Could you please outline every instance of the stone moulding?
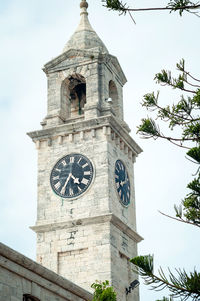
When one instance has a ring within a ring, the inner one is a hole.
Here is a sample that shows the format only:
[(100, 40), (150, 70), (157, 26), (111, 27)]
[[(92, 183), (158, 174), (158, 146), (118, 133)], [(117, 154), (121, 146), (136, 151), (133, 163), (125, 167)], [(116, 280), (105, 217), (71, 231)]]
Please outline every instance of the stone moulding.
[(28, 136), (32, 138), (32, 140), (36, 143), (37, 140), (42, 141), (51, 139), (54, 137), (56, 138), (60, 136), (64, 136), (81, 132), (88, 131), (92, 129), (96, 129), (106, 127), (110, 127), (111, 129), (115, 134), (115, 138), (120, 140), (124, 142), (124, 145), (128, 147), (133, 153), (136, 156), (142, 152), (142, 150), (138, 144), (132, 139), (128, 133), (120, 124), (116, 118), (111, 115), (107, 116), (104, 116), (97, 119), (91, 119), (69, 124), (65, 124), (50, 128), (27, 133)]
[(42, 287), (62, 297), (66, 300), (83, 301), (83, 300), (88, 301), (92, 300), (92, 294), (75, 284), (61, 276), (60, 276), (37, 263), (12, 249), (1, 243), (0, 244), (0, 266), (10, 271), (15, 274), (27, 279), (41, 287)]
[[(127, 81), (126, 77), (120, 65), (118, 60), (115, 56), (108, 54), (102, 54), (98, 52), (100, 51), (81, 50), (71, 49), (53, 59), (44, 65), (43, 70), (46, 74), (51, 73), (56, 71), (57, 72), (64, 70), (65, 70), (74, 66), (77, 66), (77, 62), (72, 63), (70, 62), (72, 59), (80, 57), (81, 58), (88, 58), (87, 62), (85, 61), (79, 64), (79, 68), (82, 64), (84, 65), (89, 63), (104, 63), (112, 69), (111, 65), (113, 66), (115, 70), (114, 71), (123, 86)], [(63, 61), (67, 61), (65, 65), (62, 65)]]
[(79, 219), (73, 221), (63, 222), (56, 222), (47, 224), (43, 224), (30, 227), (33, 231), (37, 233), (40, 232), (40, 233), (48, 231), (53, 231), (67, 228), (71, 228), (82, 225), (83, 226), (93, 224), (104, 223), (109, 222), (111, 223), (128, 236), (137, 243), (143, 240), (143, 238), (135, 231), (123, 222), (116, 216), (114, 214), (110, 213), (111, 214), (102, 215)]

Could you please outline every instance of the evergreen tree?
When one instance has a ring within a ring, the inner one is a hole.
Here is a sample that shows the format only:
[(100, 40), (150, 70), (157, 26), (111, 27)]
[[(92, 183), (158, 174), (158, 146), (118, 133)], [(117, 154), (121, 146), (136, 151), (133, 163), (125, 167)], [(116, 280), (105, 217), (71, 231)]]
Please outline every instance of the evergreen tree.
[[(178, 77), (172, 77), (171, 72), (163, 69), (160, 73), (155, 75), (156, 82), (162, 85), (166, 85), (186, 93), (186, 95), (181, 95), (180, 100), (175, 104), (162, 107), (159, 102), (159, 93), (149, 93), (144, 96), (142, 105), (146, 107), (148, 111), (152, 111), (156, 112), (156, 120), (148, 117), (142, 120), (142, 124), (138, 128), (138, 132), (145, 138), (163, 139), (172, 143), (181, 148), (185, 148), (187, 157), (196, 166), (196, 173), (194, 177), (187, 187), (190, 191), (179, 206), (175, 206), (175, 217), (169, 217), (188, 224), (200, 227), (200, 80), (196, 78), (189, 72), (185, 69), (185, 63), (183, 59), (176, 65), (179, 72)], [(144, 279), (146, 285), (151, 285), (153, 289), (158, 290), (168, 288), (172, 297), (179, 297), (183, 300), (187, 300), (190, 296), (195, 301), (200, 299), (200, 275), (195, 268), (192, 272), (188, 273), (183, 269), (176, 269), (174, 274), (170, 269), (167, 277), (162, 268), (158, 269), (158, 275), (155, 275), (153, 269), (153, 257), (152, 255), (134, 257), (131, 261), (136, 267), (138, 272)], [(172, 131), (177, 127), (181, 136), (170, 136), (162, 132), (157, 121), (166, 122)]]

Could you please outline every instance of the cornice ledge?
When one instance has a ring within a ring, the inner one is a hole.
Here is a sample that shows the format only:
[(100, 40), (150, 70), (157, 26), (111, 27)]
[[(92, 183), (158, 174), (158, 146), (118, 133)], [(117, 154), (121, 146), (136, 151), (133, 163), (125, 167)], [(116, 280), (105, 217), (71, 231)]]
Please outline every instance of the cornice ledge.
[(136, 242), (139, 242), (144, 239), (135, 231), (119, 219), (118, 217), (111, 213), (107, 214), (105, 214), (98, 216), (89, 217), (77, 219), (72, 221), (64, 222), (56, 222), (45, 224), (37, 225), (30, 227), (34, 232), (38, 233), (42, 233), (48, 231), (53, 231), (72, 227), (70, 228), (76, 227), (81, 225), (83, 226), (93, 224), (103, 223), (110, 222), (115, 226), (122, 231), (126, 233), (127, 237), (128, 236)]
[(30, 227), (33, 231), (37, 233), (38, 232), (42, 233), (42, 232), (58, 230), (67, 228), (71, 227), (71, 228), (82, 225), (83, 226), (96, 223), (103, 223), (107, 222), (111, 220), (111, 214), (106, 214), (108, 215), (102, 214), (104, 215), (90, 217), (86, 217), (72, 220), (73, 221), (61, 222), (55, 222), (44, 224), (40, 224)]
[(120, 125), (120, 121), (116, 119), (113, 115), (106, 115), (108, 116), (104, 116), (92, 119), (87, 120), (83, 120), (78, 122), (68, 124), (58, 125), (54, 127), (46, 129), (42, 129), (40, 130), (27, 133), (28, 136), (32, 138), (33, 142), (34, 141), (51, 138), (54, 136), (65, 135), (72, 133), (78, 133), (76, 132), (91, 130), (91, 128), (96, 129), (105, 126), (111, 126), (112, 130), (115, 132), (125, 140), (133, 150), (135, 154), (136, 155), (141, 154), (142, 150), (139, 145), (138, 145), (124, 128)]
[(110, 122), (113, 127), (113, 130), (118, 132), (119, 136), (122, 136), (133, 149), (135, 153), (135, 155), (139, 155), (143, 150), (141, 148), (133, 139), (125, 129), (121, 126), (119, 122), (115, 117), (110, 115)]
[(112, 224), (122, 231), (128, 236), (136, 242), (138, 243), (142, 241), (143, 239), (143, 237), (142, 237), (135, 231), (123, 222), (118, 217), (113, 214), (112, 213), (111, 222)]

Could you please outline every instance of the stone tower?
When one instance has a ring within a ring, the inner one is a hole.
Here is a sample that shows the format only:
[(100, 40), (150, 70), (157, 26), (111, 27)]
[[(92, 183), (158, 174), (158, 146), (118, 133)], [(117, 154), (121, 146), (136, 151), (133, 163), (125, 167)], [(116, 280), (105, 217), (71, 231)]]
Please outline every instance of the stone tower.
[(130, 130), (123, 118), (123, 86), (126, 82), (126, 78), (116, 57), (111, 55), (88, 21), (87, 2), (82, 0), (80, 5), (81, 9), (81, 19), (78, 28), (64, 47), (63, 53), (46, 64), (43, 69), (47, 76), (48, 82), (48, 96), (47, 115), (41, 123), (43, 129), (28, 133), (35, 143), (38, 151), (38, 183), (37, 218), (36, 225), (32, 228), (37, 234), (37, 261), (44, 266), (65, 277), (86, 289), (90, 290), (90, 285), (96, 280), (109, 280), (118, 292), (118, 300), (139, 300), (139, 294), (137, 289), (126, 296), (125, 288), (129, 287), (130, 283), (137, 278), (130, 266), (129, 259), (137, 255), (137, 244), (142, 238), (136, 231), (136, 215), (135, 208), (133, 164), (137, 155), (141, 152), (141, 148), (136, 144), (129, 134)]

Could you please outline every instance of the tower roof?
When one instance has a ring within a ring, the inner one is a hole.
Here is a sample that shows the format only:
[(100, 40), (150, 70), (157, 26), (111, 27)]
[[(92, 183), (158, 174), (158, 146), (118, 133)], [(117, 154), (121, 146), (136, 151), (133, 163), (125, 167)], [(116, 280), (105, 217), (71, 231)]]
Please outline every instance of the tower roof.
[(80, 14), (81, 16), (80, 22), (76, 30), (64, 47), (63, 52), (65, 52), (71, 49), (82, 49), (93, 50), (97, 51), (101, 53), (108, 53), (108, 51), (106, 47), (92, 27), (88, 19), (88, 11), (87, 13), (88, 4), (86, 0), (82, 0), (80, 4), (81, 12)]

